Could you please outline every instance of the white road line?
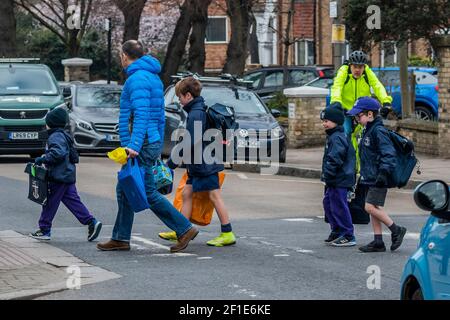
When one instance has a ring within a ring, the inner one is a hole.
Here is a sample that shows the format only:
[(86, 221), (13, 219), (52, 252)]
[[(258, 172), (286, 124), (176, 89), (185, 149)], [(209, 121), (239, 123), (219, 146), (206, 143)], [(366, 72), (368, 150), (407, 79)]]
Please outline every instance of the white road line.
[(326, 217), (322, 216), (315, 216), (320, 219), (324, 219)]
[[(152, 241), (145, 238), (136, 236), (132, 236), (132, 239), (146, 244), (151, 246), (154, 247), (168, 251), (170, 251), (170, 247), (162, 245), (158, 243)], [(196, 254), (186, 253), (172, 253), (168, 255), (183, 256), (196, 256)], [(153, 254), (155, 255), (162, 256), (162, 254)]]
[(212, 259), (212, 257), (199, 257), (196, 259), (201, 260), (205, 260)]
[(238, 173), (237, 175), (240, 179), (247, 180), (248, 178), (245, 174), (241, 173)]
[(296, 252), (303, 253), (314, 253), (314, 252), (313, 250), (301, 249), (297, 249)]
[(275, 254), (274, 257), (287, 257), (291, 255), (288, 254)]
[(308, 218), (289, 218), (285, 219), (280, 219), (284, 221), (295, 222), (306, 222), (311, 223), (315, 220)]

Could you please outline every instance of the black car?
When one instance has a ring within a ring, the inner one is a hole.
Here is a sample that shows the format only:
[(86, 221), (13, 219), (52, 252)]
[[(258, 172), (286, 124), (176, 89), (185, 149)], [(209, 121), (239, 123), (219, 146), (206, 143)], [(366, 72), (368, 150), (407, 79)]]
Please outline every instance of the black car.
[(334, 70), (332, 67), (304, 66), (275, 66), (273, 67), (266, 67), (253, 70), (244, 74), (243, 79), (246, 81), (251, 81), (253, 84), (253, 88), (265, 103), (273, 97), (276, 92), (281, 92), (286, 88), (302, 86), (311, 81), (317, 78), (323, 78), (332, 79), (334, 76)]
[[(271, 153), (272, 144), (276, 148), (279, 162), (286, 162), (286, 137), (284, 129), (281, 127), (275, 118), (280, 115), (280, 111), (272, 109), (272, 113), (256, 93), (245, 86), (229, 80), (209, 77), (210, 78), (198, 78), (202, 83), (202, 90), (201, 94), (208, 106), (218, 103), (233, 107), (236, 114), (236, 121), (239, 125), (239, 129), (236, 136), (236, 141), (237, 151), (234, 158), (236, 160), (262, 160), (259, 155), (266, 155), (272, 159), (274, 158)], [(170, 85), (166, 90), (165, 95), (165, 102), (166, 120), (163, 156), (169, 156), (172, 149), (176, 143), (172, 138), (172, 134), (176, 129), (185, 127), (185, 122), (187, 115), (182, 108), (175, 93), (174, 85)], [(255, 153), (259, 156), (254, 158)]]

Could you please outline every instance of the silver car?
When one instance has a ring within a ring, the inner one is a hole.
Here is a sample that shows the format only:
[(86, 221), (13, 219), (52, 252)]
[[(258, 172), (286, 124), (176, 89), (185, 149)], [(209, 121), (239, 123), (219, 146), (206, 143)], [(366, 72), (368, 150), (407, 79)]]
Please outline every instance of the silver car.
[(114, 85), (80, 84), (70, 85), (72, 92), (72, 97), (68, 105), (71, 131), (74, 137), (75, 146), (79, 152), (104, 152), (112, 150), (120, 146), (120, 141), (118, 131), (118, 126), (120, 97), (122, 90), (122, 86)]

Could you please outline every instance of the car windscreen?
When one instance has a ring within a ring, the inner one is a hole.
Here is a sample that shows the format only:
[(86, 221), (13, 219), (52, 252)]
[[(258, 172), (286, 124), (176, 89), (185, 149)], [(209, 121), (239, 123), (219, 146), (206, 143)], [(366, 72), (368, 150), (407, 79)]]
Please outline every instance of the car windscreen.
[(9, 67), (7, 68), (0, 68), (0, 95), (58, 95), (58, 89), (53, 79), (47, 70), (43, 69), (29, 69)]
[(76, 94), (76, 106), (79, 107), (104, 108), (119, 108), (120, 100), (121, 90), (117, 88), (97, 87), (78, 87)]
[[(268, 111), (261, 101), (258, 98), (254, 92), (243, 89), (234, 89), (226, 87), (203, 87), (201, 94), (205, 100), (206, 105), (210, 106), (216, 103), (218, 103), (233, 107), (236, 113), (245, 114), (267, 114)], [(179, 102), (178, 98), (174, 95), (174, 102)]]

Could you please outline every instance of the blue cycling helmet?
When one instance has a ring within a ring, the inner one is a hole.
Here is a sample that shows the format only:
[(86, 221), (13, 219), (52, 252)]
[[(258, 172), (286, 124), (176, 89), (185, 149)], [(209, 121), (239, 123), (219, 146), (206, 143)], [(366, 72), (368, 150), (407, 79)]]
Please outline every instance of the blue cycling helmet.
[(379, 111), (381, 105), (377, 99), (370, 97), (360, 97), (355, 103), (352, 109), (346, 113), (348, 114), (346, 115), (354, 116), (362, 112), (367, 111)]

